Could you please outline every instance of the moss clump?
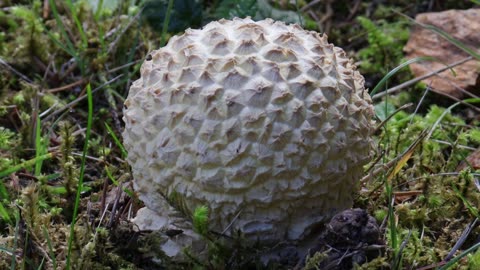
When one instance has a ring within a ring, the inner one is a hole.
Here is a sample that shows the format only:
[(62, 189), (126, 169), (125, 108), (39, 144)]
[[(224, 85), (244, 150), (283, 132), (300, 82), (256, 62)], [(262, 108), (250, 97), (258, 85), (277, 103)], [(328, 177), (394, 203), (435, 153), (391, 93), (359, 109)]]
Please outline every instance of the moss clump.
[[(384, 222), (390, 214), (394, 216), (395, 224), (389, 224), (386, 231), (387, 241), (394, 251), (400, 247), (393, 244), (405, 242), (401, 260), (403, 267), (419, 267), (442, 261), (460, 237), (469, 222), (479, 216), (480, 194), (474, 184), (472, 173), (468, 170), (458, 172), (457, 167), (471, 151), (471, 147), (478, 147), (478, 129), (466, 124), (464, 120), (433, 104), (425, 115), (415, 115), (402, 111), (393, 116), (382, 129), (379, 135), (379, 146), (383, 151), (382, 159), (386, 162), (402, 156), (424, 133), (431, 133), (430, 137), (421, 141), (401, 170), (394, 174), (389, 170), (367, 183), (367, 192), (360, 194), (358, 203), (367, 205), (375, 215), (379, 222)], [(385, 102), (377, 106), (377, 115), (390, 115), (396, 109), (392, 103)], [(388, 192), (382, 192), (386, 185), (393, 189), (392, 197), (388, 197)], [(477, 231), (472, 231), (469, 239), (475, 239), (479, 235)], [(391, 214), (388, 210), (390, 202), (393, 206)], [(393, 167), (401, 161), (389, 165)]]
[(379, 20), (375, 22), (366, 17), (360, 16), (356, 18), (367, 35), (368, 46), (359, 50), (357, 54), (360, 61), (360, 69), (363, 73), (368, 75), (375, 74), (386, 74), (392, 69), (400, 64), (403, 57), (403, 47), (407, 42), (409, 35), (408, 26), (404, 20), (400, 20), (393, 22), (388, 22), (385, 20)]

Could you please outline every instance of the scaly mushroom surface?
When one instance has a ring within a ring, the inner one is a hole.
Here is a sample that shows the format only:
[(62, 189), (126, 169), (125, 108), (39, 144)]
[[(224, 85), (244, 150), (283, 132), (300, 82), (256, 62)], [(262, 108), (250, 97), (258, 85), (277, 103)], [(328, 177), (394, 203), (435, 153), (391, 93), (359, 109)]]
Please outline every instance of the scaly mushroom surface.
[(318, 225), (325, 222), (335, 214), (351, 206), (357, 180), (363, 175), (363, 166), (370, 161), (373, 150), (373, 108), (370, 97), (364, 87), (364, 79), (343, 50), (329, 43), (325, 35), (269, 19), (256, 22), (247, 18), (211, 22), (199, 30), (188, 29), (184, 34), (172, 37), (166, 46), (150, 53), (141, 68), (141, 78), (134, 82), (125, 101), (124, 118), (126, 125), (123, 136), (134, 178), (135, 190), (148, 209), (162, 215), (166, 213), (164, 200), (181, 202), (183, 212), (193, 212), (196, 207), (205, 206), (209, 208), (209, 229), (229, 235), (239, 231), (248, 239), (271, 243), (302, 240)]

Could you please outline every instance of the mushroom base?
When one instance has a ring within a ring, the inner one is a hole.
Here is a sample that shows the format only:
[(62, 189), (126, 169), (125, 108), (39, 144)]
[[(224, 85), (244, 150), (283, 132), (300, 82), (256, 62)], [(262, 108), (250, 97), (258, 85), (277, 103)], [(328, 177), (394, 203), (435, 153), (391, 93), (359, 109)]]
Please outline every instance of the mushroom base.
[[(180, 263), (189, 262), (189, 259), (184, 250), (188, 249), (189, 254), (196, 256), (200, 260), (208, 261), (208, 239), (194, 231), (192, 222), (182, 216), (182, 214), (169, 205), (165, 200), (161, 212), (157, 212), (144, 207), (138, 210), (136, 217), (131, 220), (139, 231), (153, 231), (158, 232), (160, 246), (158, 248), (164, 254), (159, 254), (154, 260), (163, 262), (162, 258), (166, 258), (171, 261)], [(245, 246), (255, 246), (256, 250), (245, 250), (245, 252), (253, 252), (252, 254), (265, 265), (271, 262), (276, 262), (285, 265), (295, 265), (307, 255), (309, 250), (313, 248), (317, 243), (320, 235), (323, 230), (323, 225), (319, 225), (318, 229), (312, 231), (310, 235), (300, 241), (279, 241), (275, 243), (264, 244), (259, 247), (258, 242), (254, 242), (250, 239), (243, 239), (240, 241), (250, 241)], [(222, 244), (229, 248), (233, 248), (233, 244), (235, 240), (229, 237), (223, 239)], [(222, 240), (220, 236), (214, 239)]]

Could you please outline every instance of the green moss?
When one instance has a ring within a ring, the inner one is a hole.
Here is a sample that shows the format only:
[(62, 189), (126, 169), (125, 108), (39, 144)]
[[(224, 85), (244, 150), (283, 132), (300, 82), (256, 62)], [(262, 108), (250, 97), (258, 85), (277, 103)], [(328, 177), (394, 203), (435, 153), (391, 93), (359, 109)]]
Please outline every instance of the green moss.
[[(478, 145), (477, 138), (477, 128), (466, 125), (464, 120), (457, 116), (436, 105), (432, 105), (425, 115), (413, 115), (403, 111), (396, 114), (385, 124), (378, 138), (380, 148), (385, 150), (384, 161), (391, 160), (402, 155), (419, 137), (422, 133), (430, 131), (435, 126), (430, 138), (421, 142), (407, 163), (392, 179), (393, 193), (403, 192), (393, 198), (395, 221), (395, 227), (388, 226), (387, 243), (392, 243), (392, 235), (397, 235), (397, 243), (408, 241), (402, 252), (402, 263), (404, 267), (418, 267), (431, 264), (442, 260), (458, 239), (468, 223), (465, 219), (471, 220), (477, 216), (479, 211), (477, 207), (480, 203), (480, 196), (473, 182), (472, 174), (468, 170), (456, 175), (450, 176), (444, 172), (454, 172), (458, 164), (471, 152), (460, 145)], [(393, 200), (386, 197), (386, 193), (376, 193), (377, 199), (372, 199), (371, 193), (366, 193), (370, 195), (366, 199), (379, 222), (384, 220), (386, 213), (383, 209), (387, 209), (388, 203)], [(379, 118), (384, 119), (390, 115), (396, 108), (394, 100), (377, 105), (376, 111)], [(385, 178), (379, 177), (378, 181), (372, 181), (367, 189), (372, 190), (378, 186), (383, 187), (379, 181)], [(393, 228), (397, 230), (395, 234), (389, 233)], [(406, 239), (411, 231), (410, 238)], [(466, 265), (463, 261), (460, 265)], [(388, 175), (391, 171), (384, 173)]]
[(0, 150), (2, 150), (11, 151), (17, 140), (16, 137), (15, 133), (12, 131), (3, 127), (0, 127)]
[(468, 258), (468, 269), (480, 269), (480, 252), (478, 249), (475, 253), (471, 254), (469, 254), (467, 258)]
[(403, 47), (408, 39), (409, 34), (408, 27), (405, 22), (401, 20), (391, 23), (384, 20), (380, 20), (375, 22), (366, 17), (360, 16), (356, 18), (367, 34), (368, 47), (363, 48), (358, 51), (358, 58), (361, 60), (360, 65), (360, 70), (366, 74), (387, 74), (392, 69), (400, 64), (403, 57)]
[(32, 7), (22, 6), (14, 6), (10, 11), (11, 13), (7, 20), (11, 20), (10, 27), (12, 31), (7, 38), (15, 40), (13, 42), (9, 42), (2, 54), (9, 61), (13, 61), (18, 64), (27, 65), (32, 64), (32, 58), (35, 57), (39, 58), (42, 62), (47, 62), (50, 55), (48, 52), (48, 47), (52, 45), (44, 32), (45, 30), (40, 16), (41, 8), (41, 1), (34, 1)]
[(206, 235), (208, 232), (208, 215), (209, 211), (207, 206), (199, 206), (194, 210), (193, 217), (193, 225), (196, 232), (202, 235)]
[(376, 211), (375, 209), (374, 216), (375, 218), (378, 223), (382, 223), (385, 218), (387, 217), (388, 213), (386, 209), (377, 209)]
[(312, 255), (314, 256), (308, 256), (306, 259), (305, 265), (304, 269), (307, 270), (314, 269), (318, 269), (317, 265), (320, 265), (323, 260), (328, 259), (328, 255), (324, 253), (318, 252), (317, 252)]

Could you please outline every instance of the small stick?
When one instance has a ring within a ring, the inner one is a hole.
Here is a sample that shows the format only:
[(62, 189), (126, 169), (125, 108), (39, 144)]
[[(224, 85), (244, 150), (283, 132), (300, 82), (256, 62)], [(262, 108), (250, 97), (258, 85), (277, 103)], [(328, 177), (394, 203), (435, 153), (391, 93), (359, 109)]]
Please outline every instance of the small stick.
[(74, 82), (70, 84), (59, 87), (46, 90), (46, 92), (50, 93), (54, 93), (66, 90), (82, 84), (85, 82), (85, 79), (83, 78), (78, 81)]
[[(69, 109), (81, 101), (87, 98), (87, 95), (83, 95), (76, 99), (49, 115), (44, 118), (43, 121), (45, 121), (61, 113), (67, 109)], [(123, 77), (123, 74), (120, 74), (120, 75), (112, 79), (101, 85), (92, 91), (92, 95), (93, 94), (104, 87)]]
[(374, 95), (372, 97), (373, 100), (378, 99), (384, 96), (398, 91), (414, 84), (420, 81), (435, 75), (442, 72), (446, 70), (462, 64), (471, 60), (473, 60), (473, 56), (470, 56), (463, 59), (453, 63), (445, 67), (435, 71), (433, 71), (422, 76), (415, 78), (391, 88), (387, 89), (387, 90)]
[(1, 58), (0, 59), (0, 64), (4, 65), (5, 67), (13, 73), (15, 74), (25, 81), (29, 83), (32, 83), (32, 80), (30, 79), (25, 75), (18, 71)]

